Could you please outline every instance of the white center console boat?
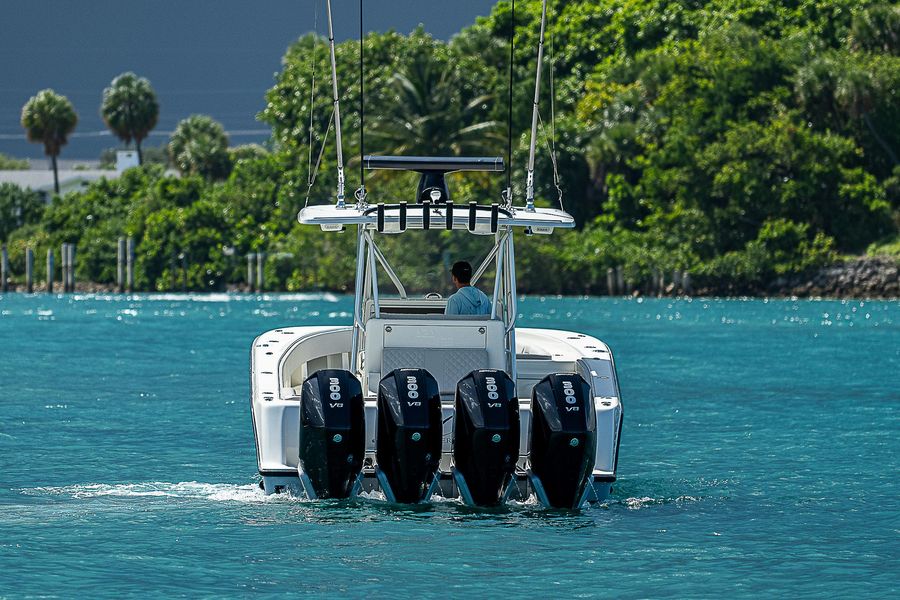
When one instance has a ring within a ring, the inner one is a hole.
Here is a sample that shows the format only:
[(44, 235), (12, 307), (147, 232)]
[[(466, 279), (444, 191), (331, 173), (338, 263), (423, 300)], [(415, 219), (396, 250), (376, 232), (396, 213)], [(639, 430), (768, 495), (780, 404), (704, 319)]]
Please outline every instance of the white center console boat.
[[(478, 506), (494, 506), (507, 500), (535, 498), (547, 507), (571, 509), (606, 498), (615, 479), (623, 415), (612, 352), (602, 341), (582, 333), (518, 327), (514, 238), (517, 231), (543, 235), (575, 224), (565, 211), (533, 206), (533, 152), (529, 165), (526, 206), (514, 207), (508, 192), (503, 203), (454, 205), (444, 175), (456, 171), (504, 171), (503, 158), (415, 157), (366, 156), (364, 168), (412, 170), (421, 176), (414, 203), (368, 204), (364, 191), (353, 205), (344, 203), (339, 116), (336, 120), (339, 173), (338, 201), (335, 205), (306, 207), (298, 214), (300, 223), (320, 227), (324, 236), (353, 231), (358, 239), (353, 322), (342, 326), (286, 327), (260, 334), (251, 347), (251, 407), (261, 485), (267, 493), (289, 492), (311, 498), (348, 498), (365, 491), (380, 490), (388, 501), (410, 503), (427, 501), (435, 492)], [(477, 316), (445, 315), (446, 300), (436, 294), (412, 298), (379, 244), (380, 238), (416, 230), (469, 233), (493, 242), (483, 262), (474, 270), (473, 284), (492, 272), (491, 313)], [(390, 296), (380, 292), (379, 279), (395, 288)], [(335, 108), (340, 111), (335, 83)]]

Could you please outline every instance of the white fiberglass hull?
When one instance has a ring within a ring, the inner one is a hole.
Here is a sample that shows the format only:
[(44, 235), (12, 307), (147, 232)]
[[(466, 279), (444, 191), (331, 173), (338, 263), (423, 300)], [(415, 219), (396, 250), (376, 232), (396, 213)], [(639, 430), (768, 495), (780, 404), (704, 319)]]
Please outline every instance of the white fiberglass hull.
[[(298, 327), (277, 329), (264, 333), (255, 340), (251, 349), (251, 409), (261, 484), (268, 493), (297, 492), (301, 489), (298, 470), (300, 411), (300, 387), (304, 379), (320, 369), (348, 369), (350, 365), (352, 326), (340, 327)], [(519, 398), (520, 432), (520, 452), (516, 470), (517, 489), (513, 489), (511, 497), (526, 500), (533, 492), (527, 476), (531, 414), (531, 392), (534, 385), (550, 373), (575, 372), (582, 376), (591, 388), (596, 419), (596, 444), (591, 478), (593, 485), (587, 501), (603, 501), (609, 494), (615, 477), (623, 413), (612, 354), (607, 346), (599, 340), (583, 334), (545, 329), (516, 329), (516, 390)], [(366, 457), (363, 467), (362, 491), (370, 491), (378, 488), (373, 462), (376, 442), (376, 395), (366, 379), (365, 369), (360, 369), (363, 382), (366, 429)], [(456, 497), (458, 491), (451, 475), (454, 405), (452, 395), (441, 394), (444, 425), (439, 494), (445, 497)]]

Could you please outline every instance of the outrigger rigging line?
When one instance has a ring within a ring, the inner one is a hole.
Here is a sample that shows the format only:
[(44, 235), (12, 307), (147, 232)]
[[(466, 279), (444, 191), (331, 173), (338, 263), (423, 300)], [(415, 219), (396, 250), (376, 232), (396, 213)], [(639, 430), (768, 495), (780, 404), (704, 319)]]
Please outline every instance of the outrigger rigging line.
[(509, 32), (509, 72), (508, 93), (507, 138), (507, 167), (506, 196), (504, 204), (508, 207), (512, 206), (512, 155), (513, 97), (514, 55), (515, 44), (516, 10), (515, 0), (512, 0), (511, 7), (511, 20)]
[(337, 164), (338, 172), (337, 206), (343, 209), (345, 194), (345, 177), (342, 146), (342, 134), (340, 112), (340, 106), (336, 67), (335, 48), (332, 14), (331, 0), (327, 0), (327, 10), (331, 68), (334, 109), (334, 115), (336, 135)]
[(360, 186), (356, 191), (355, 196), (359, 206), (366, 205), (365, 170), (363, 166), (365, 141), (365, 97), (364, 74), (364, 25), (363, 0), (359, 0), (359, 75), (360, 97), (359, 103), (360, 111)]
[(526, 183), (526, 211), (534, 211), (534, 174), (537, 130), (539, 115), (539, 104), (545, 30), (547, 10), (547, 0), (543, 0), (539, 47), (538, 50), (536, 76), (531, 131), (531, 135)]

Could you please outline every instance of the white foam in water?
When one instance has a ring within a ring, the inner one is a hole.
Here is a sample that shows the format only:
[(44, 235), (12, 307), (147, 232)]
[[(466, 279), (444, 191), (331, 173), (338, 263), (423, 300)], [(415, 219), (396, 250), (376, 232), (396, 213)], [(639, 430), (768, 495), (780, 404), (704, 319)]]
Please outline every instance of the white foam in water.
[(699, 502), (701, 498), (687, 495), (684, 495), (673, 498), (634, 497), (626, 498), (622, 503), (629, 509), (634, 510), (641, 509), (646, 507), (662, 505), (673, 503), (679, 504), (689, 502)]
[(190, 293), (120, 294), (76, 294), (72, 296), (72, 300), (77, 301), (93, 300), (106, 301), (121, 301), (125, 300), (149, 302), (155, 301), (180, 302), (225, 303), (235, 301), (263, 301), (272, 302), (283, 301), (294, 302), (313, 301), (338, 302), (339, 298), (335, 294), (326, 293), (304, 293), (264, 294), (260, 295), (252, 294), (218, 293)]
[(506, 504), (512, 507), (526, 507), (531, 508), (536, 507), (540, 507), (541, 505), (537, 497), (534, 493), (531, 493), (526, 500), (512, 499), (508, 499)]
[(374, 490), (370, 492), (360, 491), (359, 497), (369, 500), (386, 501), (386, 497), (382, 491), (378, 490)]
[(167, 482), (145, 482), (143, 483), (115, 484), (87, 484), (57, 487), (40, 487), (23, 490), (27, 495), (56, 495), (69, 496), (76, 499), (110, 497), (115, 498), (149, 498), (160, 497), (204, 500), (216, 502), (263, 503), (275, 500), (297, 500), (287, 495), (276, 495), (268, 496), (255, 484), (238, 485), (232, 484), (218, 484), (194, 482), (171, 483)]

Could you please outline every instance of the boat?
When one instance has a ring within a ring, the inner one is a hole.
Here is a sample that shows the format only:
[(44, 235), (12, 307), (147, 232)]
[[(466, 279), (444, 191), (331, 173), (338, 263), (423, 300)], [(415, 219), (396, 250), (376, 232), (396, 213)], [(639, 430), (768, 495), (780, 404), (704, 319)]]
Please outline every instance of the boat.
[[(507, 167), (502, 157), (363, 156), (363, 167), (369, 170), (401, 170), (419, 173), (419, 184), (411, 201), (369, 203), (364, 189), (350, 202), (345, 201), (338, 91), (329, 0), (328, 11), (338, 162), (338, 190), (334, 204), (306, 206), (298, 214), (299, 223), (320, 228), (322, 235), (355, 234), (357, 247), (352, 322), (341, 326), (284, 327), (265, 332), (251, 343), (251, 411), (261, 486), (267, 494), (288, 493), (311, 499), (346, 499), (364, 495), (398, 503), (428, 503), (435, 495), (457, 499), (471, 506), (498, 506), (510, 501), (535, 502), (552, 509), (577, 509), (607, 499), (616, 477), (623, 413), (613, 354), (605, 342), (580, 332), (520, 327), (516, 275), (515, 240), (519, 235), (552, 235), (555, 230), (575, 227), (574, 218), (562, 209), (534, 206), (535, 115), (533, 126), (524, 206), (515, 204), (510, 189), (496, 202), (454, 204), (445, 175), (458, 172), (503, 173)], [(473, 272), (473, 286), (488, 273), (494, 274), (489, 315), (445, 315), (447, 300), (437, 293), (410, 296), (379, 241), (418, 230), (434, 236), (448, 230), (460, 235), (484, 236), (490, 251)], [(546, 6), (545, 1), (538, 58), (542, 57)], [(379, 272), (394, 289), (382, 294)], [(535, 114), (541, 75), (539, 68), (535, 85)]]

